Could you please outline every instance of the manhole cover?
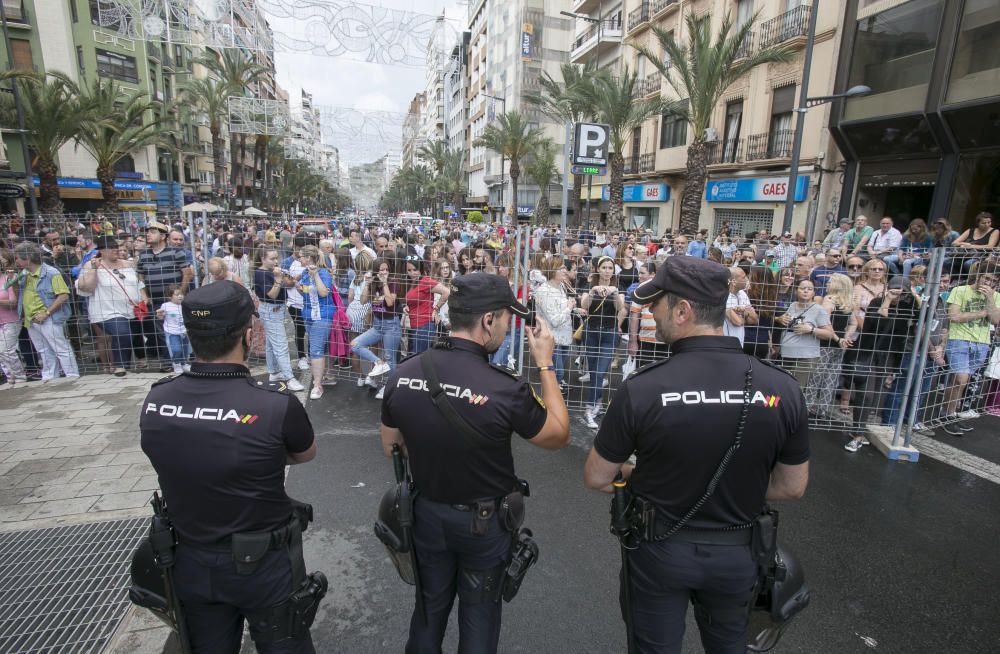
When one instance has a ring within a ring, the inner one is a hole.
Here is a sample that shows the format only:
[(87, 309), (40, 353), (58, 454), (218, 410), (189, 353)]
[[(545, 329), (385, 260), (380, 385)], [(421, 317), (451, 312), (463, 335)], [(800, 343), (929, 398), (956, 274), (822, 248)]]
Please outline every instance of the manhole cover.
[(108, 642), (128, 608), (129, 566), (132, 552), (148, 531), (148, 518), (138, 518), (45, 529), (0, 533), (0, 651), (6, 654), (43, 652), (47, 654), (67, 653), (84, 654), (100, 652)]

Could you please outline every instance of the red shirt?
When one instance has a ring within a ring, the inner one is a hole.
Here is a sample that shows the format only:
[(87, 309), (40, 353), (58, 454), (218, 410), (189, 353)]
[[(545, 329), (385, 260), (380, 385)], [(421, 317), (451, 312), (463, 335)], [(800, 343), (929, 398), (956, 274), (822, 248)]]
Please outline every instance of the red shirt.
[(421, 327), (433, 319), (433, 308), (434, 298), (433, 289), (438, 283), (433, 277), (425, 276), (413, 287), (406, 293), (405, 300), (409, 313), (409, 319), (411, 328)]

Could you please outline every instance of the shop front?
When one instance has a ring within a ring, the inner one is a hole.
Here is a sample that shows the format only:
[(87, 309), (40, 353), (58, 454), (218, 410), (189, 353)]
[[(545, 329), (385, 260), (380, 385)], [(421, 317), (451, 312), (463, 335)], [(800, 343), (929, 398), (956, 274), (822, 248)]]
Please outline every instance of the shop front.
[[(135, 214), (136, 219), (155, 215), (158, 209), (165, 210), (179, 207), (178, 203), (181, 197), (180, 185), (176, 182), (170, 183), (117, 179), (114, 184), (120, 211), (129, 214)], [(57, 184), (60, 198), (67, 213), (77, 213), (96, 212), (102, 210), (104, 203), (100, 180), (89, 178), (57, 177)], [(33, 183), (37, 192), (39, 182), (38, 178), (34, 176)]]
[[(765, 230), (773, 234), (781, 231), (784, 213), (784, 203), (788, 191), (789, 177), (742, 177), (710, 180), (706, 183), (705, 197), (707, 209), (703, 208), (700, 226), (709, 229), (710, 235), (718, 234), (721, 228), (728, 225), (731, 236), (739, 237)], [(808, 209), (807, 204), (810, 176), (798, 176), (794, 194), (795, 209), (793, 214), (792, 231), (804, 231)]]
[[(623, 186), (623, 206), (626, 228), (643, 231), (650, 230), (657, 235), (672, 224), (672, 209), (674, 204), (671, 200), (671, 189), (666, 183), (656, 182), (657, 183), (627, 184)], [(606, 185), (602, 190), (602, 200), (606, 202), (610, 200), (610, 190)]]

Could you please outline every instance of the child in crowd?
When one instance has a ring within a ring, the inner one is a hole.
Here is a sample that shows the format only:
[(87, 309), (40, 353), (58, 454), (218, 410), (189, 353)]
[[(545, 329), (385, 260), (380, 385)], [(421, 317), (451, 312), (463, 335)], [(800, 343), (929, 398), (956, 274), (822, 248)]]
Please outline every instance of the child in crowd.
[(190, 370), (189, 359), (192, 351), (183, 321), (182, 308), (182, 302), (184, 298), (184, 291), (178, 286), (171, 286), (169, 300), (159, 307), (156, 314), (159, 319), (163, 320), (163, 327), (174, 373), (180, 373)]

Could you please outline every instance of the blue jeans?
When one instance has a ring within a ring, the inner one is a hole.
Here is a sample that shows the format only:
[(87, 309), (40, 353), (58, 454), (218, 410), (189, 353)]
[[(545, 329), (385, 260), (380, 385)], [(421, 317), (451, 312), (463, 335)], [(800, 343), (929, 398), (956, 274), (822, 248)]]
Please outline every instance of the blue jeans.
[[(909, 280), (911, 268), (917, 265), (927, 265), (928, 260), (917, 257), (905, 260), (902, 265), (902, 272), (904, 279)], [(884, 260), (893, 275), (897, 275), (900, 273), (899, 262), (899, 255), (891, 255), (884, 258)]]
[(434, 340), (436, 333), (436, 325), (433, 320), (419, 327), (414, 327), (410, 329), (410, 335), (409, 350), (411, 354), (421, 353), (429, 349)]
[(566, 364), (569, 350), (569, 346), (556, 345), (553, 354), (553, 364), (559, 385), (563, 383), (566, 375)]
[(166, 334), (167, 346), (170, 356), (170, 360), (172, 364), (187, 364), (191, 353), (191, 347), (187, 335)]
[[(907, 368), (903, 370), (896, 377), (885, 403), (882, 414), (884, 424), (895, 425), (898, 418), (902, 402), (905, 379), (908, 372), (910, 353), (906, 353), (905, 357)], [(921, 415), (926, 398), (931, 386), (931, 382), (944, 372), (943, 368), (928, 360), (924, 368), (919, 395), (917, 401), (917, 409), (915, 414), (915, 422), (923, 422)], [(914, 390), (911, 387), (911, 398)]]
[(603, 391), (602, 384), (610, 366), (615, 347), (618, 332), (613, 327), (606, 330), (599, 330), (587, 325), (584, 341), (590, 379), (587, 391), (586, 399), (588, 405), (598, 405)]
[(329, 346), (330, 333), (332, 328), (332, 319), (313, 321), (307, 317), (305, 321), (305, 325), (308, 336), (308, 352), (310, 360), (321, 359), (326, 356)]
[(126, 368), (131, 361), (132, 347), (132, 334), (130, 320), (121, 316), (100, 323), (100, 327), (110, 339), (112, 360), (115, 368)]
[(265, 331), (266, 339), (265, 350), (266, 366), (269, 374), (279, 374), (285, 380), (291, 379), (293, 375), (289, 358), (288, 338), (285, 330), (286, 306), (281, 304), (261, 302), (258, 312)]
[(383, 342), (384, 360), (391, 368), (395, 370), (401, 335), (400, 321), (398, 317), (387, 319), (373, 317), (373, 326), (362, 334), (355, 338), (351, 345), (352, 352), (356, 354), (362, 359), (375, 364), (380, 359), (368, 349), (379, 342)]
[(508, 333), (498, 349), (491, 357), (491, 363), (505, 367), (508, 367), (509, 359), (512, 356), (517, 357), (517, 350), (515, 342), (516, 331), (512, 322)]

